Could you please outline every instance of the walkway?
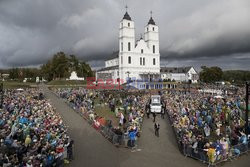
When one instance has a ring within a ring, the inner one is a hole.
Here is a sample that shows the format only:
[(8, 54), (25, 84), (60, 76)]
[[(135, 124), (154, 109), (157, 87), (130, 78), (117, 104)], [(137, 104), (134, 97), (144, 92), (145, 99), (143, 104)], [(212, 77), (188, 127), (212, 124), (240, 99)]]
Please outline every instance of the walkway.
[[(75, 160), (69, 165), (76, 167), (140, 167), (195, 167), (206, 166), (199, 162), (190, 158), (186, 158), (179, 152), (172, 129), (167, 119), (161, 119), (157, 116), (157, 120), (160, 124), (160, 138), (154, 136), (153, 122), (151, 117), (150, 119), (145, 118), (143, 124), (142, 133), (138, 145), (138, 149), (132, 151), (128, 149), (117, 148), (108, 141), (98, 132), (91, 127), (90, 127), (88, 123), (76, 113), (61, 99), (56, 96), (44, 85), (40, 88), (42, 88), (46, 96), (56, 108), (57, 112), (59, 112), (63, 118), (66, 125), (69, 126), (69, 133), (75, 142)], [(227, 163), (223, 166), (230, 167), (238, 166), (242, 167), (246, 167), (250, 164), (250, 160), (249, 156), (242, 156), (239, 160)]]

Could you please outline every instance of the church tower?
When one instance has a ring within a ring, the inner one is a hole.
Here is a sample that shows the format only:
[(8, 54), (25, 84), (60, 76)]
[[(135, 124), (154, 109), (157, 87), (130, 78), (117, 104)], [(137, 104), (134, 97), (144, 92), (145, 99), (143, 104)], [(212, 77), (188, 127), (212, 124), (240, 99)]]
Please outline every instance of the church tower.
[(119, 31), (119, 77), (125, 81), (127, 77), (128, 70), (125, 69), (129, 67), (129, 66), (133, 66), (134, 62), (134, 59), (132, 55), (135, 49), (135, 27), (134, 22), (131, 18), (126, 9), (126, 12), (123, 18), (120, 22)]
[(151, 16), (149, 21), (147, 25), (148, 26), (145, 26), (144, 34), (145, 38), (145, 42), (147, 43), (148, 48), (149, 48), (151, 53), (154, 54), (159, 54), (159, 29), (152, 17), (152, 13), (151, 11)]
[(129, 15), (127, 11), (126, 12), (123, 18), (120, 23), (119, 34), (119, 52), (132, 52), (134, 50), (135, 42), (135, 32), (134, 23)]

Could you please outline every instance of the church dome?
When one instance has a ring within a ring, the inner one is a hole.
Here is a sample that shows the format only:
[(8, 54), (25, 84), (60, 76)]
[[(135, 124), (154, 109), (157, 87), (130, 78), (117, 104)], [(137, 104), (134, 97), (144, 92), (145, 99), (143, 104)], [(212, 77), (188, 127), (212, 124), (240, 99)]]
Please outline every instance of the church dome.
[(129, 12), (126, 12), (123, 18), (123, 19), (130, 20), (131, 22), (131, 18), (128, 13)]
[(155, 25), (156, 25), (155, 22), (152, 17), (151, 17), (148, 23), (148, 24)]

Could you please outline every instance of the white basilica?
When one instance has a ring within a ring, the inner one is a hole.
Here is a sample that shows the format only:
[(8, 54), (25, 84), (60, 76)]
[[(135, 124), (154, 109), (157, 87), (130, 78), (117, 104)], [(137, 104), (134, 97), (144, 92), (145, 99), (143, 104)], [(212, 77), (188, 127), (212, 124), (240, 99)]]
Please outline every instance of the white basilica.
[(96, 71), (96, 79), (104, 79), (102, 80), (111, 79), (121, 79), (124, 84), (128, 79), (137, 80), (147, 80), (145, 81), (155, 80), (160, 78), (160, 64), (159, 41), (159, 29), (152, 17), (150, 18), (148, 23), (145, 27), (144, 32), (144, 38), (142, 37), (138, 40), (136, 40), (135, 35), (135, 24), (127, 12), (126, 12), (123, 18), (120, 23), (119, 30), (119, 51), (114, 53), (113, 54), (111, 59), (105, 61), (105, 68)]

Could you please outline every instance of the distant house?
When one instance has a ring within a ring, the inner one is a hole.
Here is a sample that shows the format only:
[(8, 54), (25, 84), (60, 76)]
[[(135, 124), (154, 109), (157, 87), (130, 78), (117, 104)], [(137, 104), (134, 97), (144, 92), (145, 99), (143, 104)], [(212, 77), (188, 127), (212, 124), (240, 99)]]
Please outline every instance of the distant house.
[(199, 78), (199, 76), (197, 72), (194, 68), (195, 67), (161, 67), (161, 71), (160, 69), (161, 75), (161, 79), (163, 80), (165, 79), (174, 80), (178, 82), (186, 82), (191, 81), (193, 83), (197, 83)]

